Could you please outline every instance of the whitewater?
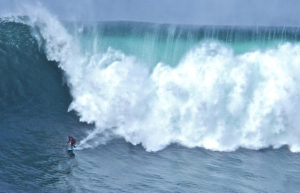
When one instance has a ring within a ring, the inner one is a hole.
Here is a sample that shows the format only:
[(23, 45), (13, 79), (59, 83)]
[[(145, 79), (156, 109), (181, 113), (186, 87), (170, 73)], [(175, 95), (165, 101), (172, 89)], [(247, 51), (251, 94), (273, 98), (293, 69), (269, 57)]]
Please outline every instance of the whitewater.
[[(41, 6), (25, 7), (18, 12), (0, 16), (0, 192), (167, 192), (222, 192), (226, 193), (241, 192), (288, 192), (297, 193), (300, 188), (300, 140), (299, 118), (300, 28), (291, 26), (201, 26), (148, 23), (124, 21), (90, 22), (64, 21)], [(71, 157), (66, 150), (66, 137), (71, 135), (77, 139), (77, 147)]]
[[(143, 56), (130, 55), (119, 49), (110, 46), (101, 51), (98, 44), (101, 44), (97, 32), (85, 33), (83, 27), (79, 28), (69, 27), (69, 31), (54, 16), (42, 9), (37, 9), (24, 19), (15, 17), (15, 21), (27, 24), (33, 28), (32, 33), (46, 53), (48, 60), (57, 62), (64, 73), (73, 99), (69, 107), (69, 111), (76, 111), (82, 122), (93, 124), (95, 128), (80, 142), (79, 149), (98, 146), (115, 137), (120, 137), (135, 145), (140, 144), (148, 151), (158, 151), (173, 143), (177, 143), (187, 147), (202, 147), (210, 150), (225, 151), (233, 151), (240, 147), (255, 149), (270, 147), (278, 148), (287, 144), (292, 152), (300, 152), (299, 107), (299, 80), (298, 76), (300, 72), (300, 44), (296, 42), (280, 42), (263, 49), (246, 50), (238, 54), (230, 45), (213, 38), (206, 38), (187, 47), (178, 60), (170, 64), (166, 60), (155, 63), (143, 60)], [(159, 42), (159, 37), (154, 33), (151, 38)], [(83, 45), (82, 38), (88, 39), (89, 45)], [(174, 33), (174, 27), (170, 31)], [(151, 44), (149, 49), (151, 53)]]

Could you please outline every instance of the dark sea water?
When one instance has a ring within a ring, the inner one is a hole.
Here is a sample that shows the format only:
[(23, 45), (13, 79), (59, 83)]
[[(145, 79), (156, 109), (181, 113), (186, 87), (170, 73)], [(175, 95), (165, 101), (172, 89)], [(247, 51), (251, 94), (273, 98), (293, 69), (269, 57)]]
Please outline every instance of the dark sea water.
[[(35, 15), (27, 18), (1, 19), (0, 24), (0, 192), (214, 192), (231, 193), (236, 192), (295, 193), (300, 192), (300, 146), (299, 111), (300, 37), (299, 28), (269, 27), (253, 28), (249, 27), (177, 26), (134, 23), (103, 23), (88, 25), (70, 23), (62, 24), (48, 15)], [(65, 144), (67, 135), (73, 135), (79, 144), (72, 157), (67, 153)]]

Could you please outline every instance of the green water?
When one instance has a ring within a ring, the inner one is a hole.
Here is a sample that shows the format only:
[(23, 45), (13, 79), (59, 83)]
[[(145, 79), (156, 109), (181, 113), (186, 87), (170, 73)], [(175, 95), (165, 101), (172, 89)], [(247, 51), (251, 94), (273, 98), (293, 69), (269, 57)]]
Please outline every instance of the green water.
[[(80, 31), (73, 34), (77, 39), (81, 45), (81, 49), (85, 52), (91, 54), (104, 53), (110, 48), (118, 50), (127, 55), (136, 57), (137, 59), (150, 66), (154, 66), (160, 62), (173, 66), (177, 65), (187, 52), (205, 42), (218, 42), (232, 50), (237, 55), (254, 51), (263, 51), (268, 49), (275, 48), (279, 45), (289, 42), (294, 43), (300, 41), (300, 34), (298, 28), (252, 27), (243, 27), (209, 26), (196, 27), (194, 26), (179, 26), (120, 22), (112, 22), (108, 23), (100, 23), (95, 26), (83, 26)], [(70, 29), (75, 28), (70, 26)]]

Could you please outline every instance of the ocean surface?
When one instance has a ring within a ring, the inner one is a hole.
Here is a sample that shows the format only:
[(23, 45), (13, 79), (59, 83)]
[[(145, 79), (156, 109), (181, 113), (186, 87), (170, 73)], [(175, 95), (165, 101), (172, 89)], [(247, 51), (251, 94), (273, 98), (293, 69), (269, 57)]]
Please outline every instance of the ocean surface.
[[(45, 11), (34, 10), (26, 15), (4, 17), (0, 18), (0, 192), (193, 192), (242, 193), (296, 193), (300, 191), (300, 27), (203, 26), (174, 25), (128, 22), (107, 22), (93, 23), (63, 22)], [(67, 153), (65, 144), (68, 134), (78, 139), (74, 157)]]

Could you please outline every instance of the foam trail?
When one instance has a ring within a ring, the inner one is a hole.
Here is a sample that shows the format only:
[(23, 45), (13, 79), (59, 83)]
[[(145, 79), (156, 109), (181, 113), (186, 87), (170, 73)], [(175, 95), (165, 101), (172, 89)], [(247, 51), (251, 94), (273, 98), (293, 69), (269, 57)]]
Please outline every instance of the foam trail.
[(202, 147), (213, 150), (226, 151), (231, 151), (241, 147), (256, 149), (272, 146), (276, 148), (288, 144), (292, 152), (300, 152), (299, 107), (299, 89), (300, 57), (300, 45), (286, 43), (275, 48), (264, 51), (255, 51), (236, 56), (231, 48), (210, 40), (202, 43), (189, 51), (176, 67), (171, 67), (167, 64), (159, 63), (151, 71), (141, 62), (133, 56), (128, 56), (121, 52), (110, 48), (106, 53), (96, 53), (89, 55), (84, 55), (80, 50), (80, 46), (77, 42), (56, 19), (44, 10), (35, 12), (30, 14), (30, 25), (37, 26), (38, 30), (45, 42), (45, 50), (49, 60), (57, 60), (66, 74), (73, 99), (69, 109), (77, 111), (81, 121), (95, 124), (95, 128), (80, 144), (80, 149), (97, 146), (93, 142), (97, 136), (112, 136), (107, 133), (122, 137), (127, 141), (133, 144), (142, 144), (147, 151), (158, 151), (172, 143), (178, 143), (188, 147)]

